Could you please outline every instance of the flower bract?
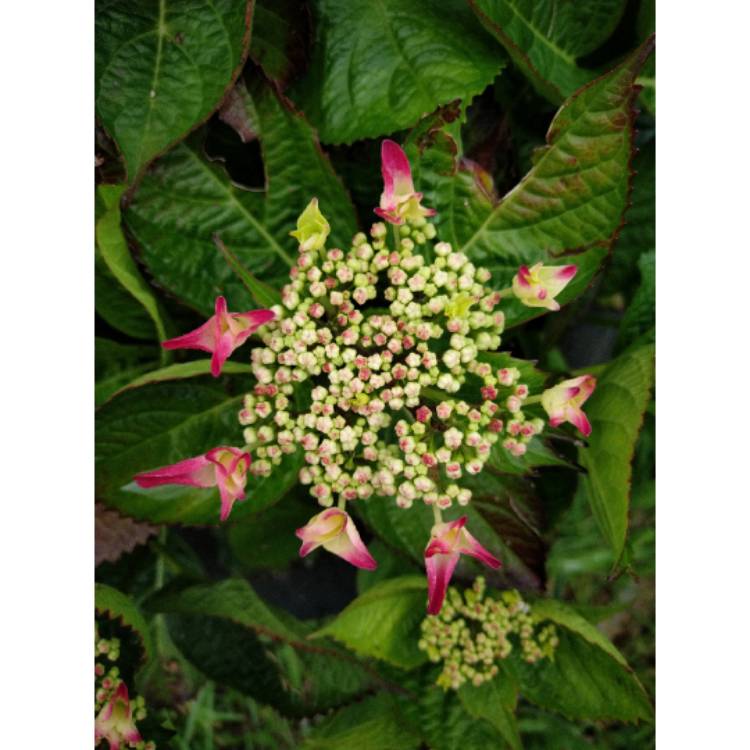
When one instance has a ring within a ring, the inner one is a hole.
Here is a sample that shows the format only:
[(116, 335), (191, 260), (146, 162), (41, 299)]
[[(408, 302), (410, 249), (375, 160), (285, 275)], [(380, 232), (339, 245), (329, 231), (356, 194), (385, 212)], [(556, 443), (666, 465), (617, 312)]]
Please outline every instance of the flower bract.
[(239, 313), (228, 313), (226, 299), (220, 295), (215, 302), (215, 314), (205, 323), (198, 328), (184, 335), (164, 341), (161, 346), (166, 349), (196, 349), (212, 353), (211, 364), (211, 372), (214, 377), (218, 377), (225, 362), (236, 348), (242, 345), (260, 326), (273, 320), (275, 316), (271, 310), (262, 309)]

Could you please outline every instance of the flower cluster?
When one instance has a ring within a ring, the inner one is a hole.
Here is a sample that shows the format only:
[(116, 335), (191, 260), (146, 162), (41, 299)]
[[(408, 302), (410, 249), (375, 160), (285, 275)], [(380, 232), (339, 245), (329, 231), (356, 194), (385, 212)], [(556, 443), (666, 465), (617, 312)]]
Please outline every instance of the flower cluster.
[(575, 275), (576, 266), (521, 266), (510, 288), (498, 291), (489, 286), (491, 275), (450, 244), (437, 239), (435, 225), (426, 220), (436, 212), (421, 205), (422, 194), (415, 191), (406, 154), (393, 141), (384, 141), (381, 152), (384, 188), (376, 214), (390, 223), (374, 223), (367, 234), (356, 234), (348, 251), (326, 245), (331, 228), (313, 198), (292, 232), (300, 251), (278, 305), (270, 309), (231, 314), (221, 296), (209, 321), (189, 334), (163, 343), (168, 348), (197, 348), (212, 352), (211, 372), (217, 377), (226, 358), (256, 331), (263, 345), (252, 349), (251, 360), (256, 383), (239, 414), (246, 446), (216, 448), (203, 455), (136, 476), (142, 488), (171, 483), (220, 488), (222, 521), (227, 518), (235, 501), (243, 499), (247, 475), (264, 478), (301, 447), (304, 463), (298, 477), (324, 510), (297, 532), (303, 557), (320, 546), (361, 568), (377, 567), (345, 509), (347, 502), (390, 497), (403, 510), (419, 501), (433, 508), (435, 523), (425, 553), (429, 585), (429, 612), (438, 612), (460, 554), (470, 554), (493, 568), (501, 563), (464, 529), (466, 517), (444, 523), (442, 511), (470, 503), (472, 492), (460, 479), (481, 473), (493, 449), (523, 457), (529, 442), (544, 429), (544, 419), (526, 414), (525, 407), (540, 402), (554, 426), (569, 420), (588, 436), (591, 428), (580, 407), (593, 390), (596, 380), (586, 375), (532, 396), (516, 367), (494, 368), (485, 354), (499, 348), (505, 322), (501, 301), (512, 295), (529, 307), (560, 308), (555, 298)]
[[(299, 477), (319, 504), (327, 508), (339, 501), (363, 500), (375, 495), (394, 497), (399, 507), (408, 508), (417, 500), (442, 509), (469, 503), (471, 492), (456, 482), (465, 474), (479, 474), (497, 440), (519, 456), (529, 440), (543, 428), (542, 420), (526, 420), (521, 406), (528, 393), (516, 370), (498, 370), (476, 360), (481, 352), (498, 348), (505, 318), (497, 308), (501, 297), (485, 286), (490, 274), (442, 241), (431, 246), (436, 260), (428, 264), (424, 247), (434, 235), (434, 227), (419, 216), (400, 225), (396, 250), (386, 247), (386, 226), (379, 223), (371, 227), (370, 240), (358, 234), (349, 253), (320, 246), (301, 251), (275, 319), (261, 330), (262, 346), (252, 350), (252, 366), (258, 385), (247, 395), (240, 416), (247, 448), (256, 457), (249, 472), (264, 477), (289, 453), (302, 446), (305, 465)], [(481, 403), (474, 404), (455, 396), (472, 373), (481, 380)], [(306, 383), (311, 401), (306, 409), (296, 408), (294, 392)]]
[[(119, 659), (120, 641), (115, 638), (109, 639), (99, 638), (97, 633), (95, 641), (95, 653), (96, 657), (95, 670), (95, 742), (98, 747), (103, 739), (107, 740), (110, 750), (119, 750), (123, 748), (135, 748), (135, 750), (155, 750), (155, 743), (143, 741), (134, 723), (143, 719), (147, 716), (142, 696), (130, 700), (126, 683), (120, 678), (118, 667), (113, 663)], [(106, 662), (112, 663), (108, 669)]]
[(418, 645), (434, 663), (443, 662), (443, 669), (436, 682), (445, 689), (457, 689), (467, 681), (477, 687), (496, 676), (499, 671), (497, 662), (510, 656), (516, 641), (520, 644), (521, 658), (532, 664), (544, 658), (552, 659), (558, 643), (555, 626), (551, 624), (540, 627), (530, 608), (517, 591), (504, 591), (499, 599), (485, 598), (485, 580), (481, 576), (475, 580), (472, 588), (465, 591), (463, 596), (454, 588), (449, 589), (447, 602), (438, 616), (429, 616), (422, 622), (422, 636)]

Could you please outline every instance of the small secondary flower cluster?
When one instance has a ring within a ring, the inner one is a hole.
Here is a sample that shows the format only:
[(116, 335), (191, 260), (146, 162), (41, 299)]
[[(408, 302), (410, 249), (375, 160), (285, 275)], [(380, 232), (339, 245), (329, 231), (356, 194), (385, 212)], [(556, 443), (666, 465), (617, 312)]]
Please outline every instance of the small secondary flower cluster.
[(117, 638), (107, 639), (99, 638), (97, 633), (95, 644), (96, 661), (95, 666), (95, 745), (99, 746), (104, 738), (108, 741), (110, 750), (119, 750), (123, 748), (135, 748), (135, 750), (155, 750), (155, 743), (143, 741), (135, 725), (135, 721), (144, 719), (147, 715), (144, 700), (141, 696), (130, 701), (126, 684), (120, 677), (118, 667), (114, 664), (108, 668), (104, 661), (115, 662), (119, 659), (120, 643)]
[(436, 682), (445, 689), (457, 689), (467, 681), (477, 687), (496, 676), (500, 670), (496, 662), (507, 658), (514, 648), (510, 635), (517, 636), (523, 659), (532, 664), (544, 658), (552, 659), (558, 643), (555, 626), (549, 623), (535, 632), (535, 627), (538, 623), (529, 607), (517, 591), (504, 591), (500, 600), (485, 597), (485, 578), (478, 577), (471, 588), (462, 595), (453, 587), (449, 588), (448, 601), (438, 616), (429, 616), (422, 622), (422, 636), (418, 645), (434, 663), (443, 662), (443, 669)]
[(266, 477), (301, 446), (305, 463), (298, 476), (324, 510), (297, 531), (303, 557), (320, 546), (361, 568), (377, 567), (345, 509), (346, 502), (391, 496), (405, 510), (418, 500), (432, 507), (436, 521), (425, 551), (430, 613), (439, 612), (451, 576), (461, 554), (469, 554), (496, 569), (501, 563), (465, 529), (466, 516), (444, 523), (441, 511), (471, 501), (471, 491), (458, 482), (463, 477), (480, 473), (496, 445), (518, 457), (526, 453), (528, 442), (545, 428), (543, 419), (526, 417), (523, 407), (540, 401), (553, 427), (568, 420), (588, 436), (592, 428), (580, 407), (594, 390), (595, 379), (586, 374), (531, 397), (516, 368), (494, 368), (482, 355), (499, 347), (505, 323), (500, 300), (513, 295), (526, 306), (559, 309), (555, 298), (576, 274), (576, 266), (521, 266), (510, 288), (496, 291), (487, 286), (491, 274), (445, 242), (436, 241), (436, 228), (426, 220), (436, 212), (421, 205), (422, 194), (415, 191), (407, 158), (397, 143), (385, 140), (381, 150), (384, 188), (376, 214), (392, 226), (379, 222), (354, 237), (349, 251), (325, 247), (331, 228), (313, 198), (291, 233), (299, 242), (299, 256), (278, 304), (269, 310), (230, 313), (222, 296), (216, 299), (215, 314), (197, 330), (163, 343), (166, 348), (195, 348), (212, 353), (211, 374), (218, 376), (227, 357), (258, 330), (263, 346), (252, 349), (251, 362), (257, 385), (246, 397), (239, 418), (244, 428), (245, 447), (219, 446), (200, 456), (135, 476), (140, 487), (179, 484), (220, 489), (222, 521), (228, 517), (235, 501), (244, 499), (247, 476)]

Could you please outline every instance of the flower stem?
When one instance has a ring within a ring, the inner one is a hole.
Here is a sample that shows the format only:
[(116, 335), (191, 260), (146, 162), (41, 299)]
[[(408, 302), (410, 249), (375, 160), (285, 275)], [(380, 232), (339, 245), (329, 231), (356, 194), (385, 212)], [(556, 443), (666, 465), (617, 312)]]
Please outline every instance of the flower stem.
[(523, 402), (524, 406), (530, 405), (541, 402), (542, 398), (542, 394), (538, 394), (536, 395), (527, 397)]
[(340, 495), (338, 500), (337, 507), (342, 510), (345, 510), (347, 500), (342, 496), (344, 495)]
[(436, 504), (432, 506), (434, 518), (435, 523), (438, 524), (443, 522), (441, 510)]

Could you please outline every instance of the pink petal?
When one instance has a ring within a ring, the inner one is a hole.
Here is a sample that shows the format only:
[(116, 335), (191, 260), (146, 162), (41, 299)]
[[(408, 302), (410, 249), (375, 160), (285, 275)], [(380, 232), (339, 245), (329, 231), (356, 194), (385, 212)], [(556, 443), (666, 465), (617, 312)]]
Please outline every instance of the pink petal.
[(560, 281), (569, 281), (576, 275), (577, 271), (577, 265), (567, 265), (560, 268), (556, 270), (555, 275), (556, 279)]
[(377, 563), (364, 545), (353, 521), (348, 516), (343, 533), (323, 545), (328, 551), (340, 557), (356, 567), (369, 570), (377, 569)]
[(450, 580), (460, 557), (459, 552), (450, 555), (440, 554), (426, 555), (425, 561), (428, 583), (428, 614), (434, 615), (439, 613), (443, 603)]
[(268, 309), (259, 309), (242, 313), (235, 313), (231, 316), (236, 320), (240, 320), (247, 330), (247, 332), (239, 335), (249, 335), (255, 332), (259, 327), (268, 323), (274, 320), (276, 316), (272, 310)]
[(495, 570), (501, 566), (501, 562), (485, 548), (464, 528), (461, 533), (461, 541), (458, 552), (474, 557)]
[(231, 333), (227, 332), (219, 337), (211, 358), (211, 374), (215, 377), (219, 377), (224, 363), (229, 357), (237, 346)]
[(375, 208), (374, 211), (379, 217), (393, 224), (400, 225), (404, 224), (405, 219), (401, 217), (397, 214), (395, 210), (384, 210), (380, 208)]
[(588, 418), (582, 410), (574, 407), (569, 407), (568, 412), (568, 420), (572, 424), (586, 437), (587, 437), (591, 434), (592, 428)]
[(337, 508), (330, 508), (314, 517), (306, 526), (296, 530), (296, 536), (303, 541), (300, 551), (300, 556), (304, 557), (319, 546), (323, 546), (326, 550), (341, 557), (357, 567), (371, 570), (377, 568), (377, 563), (371, 555), (362, 541), (354, 523), (346, 512)]
[(214, 346), (216, 325), (213, 315), (209, 320), (198, 328), (188, 333), (162, 342), (162, 347), (169, 350), (185, 348), (190, 349), (196, 349), (204, 351), (213, 351)]
[(402, 148), (392, 140), (386, 139), (381, 143), (381, 169), (384, 182), (384, 195), (388, 197), (408, 195), (414, 192), (409, 162)]
[(135, 482), (142, 488), (148, 488), (168, 484), (175, 484), (202, 487), (208, 487), (215, 486), (217, 482), (214, 466), (205, 456), (198, 456), (147, 472), (140, 473), (134, 477)]
[(519, 269), (517, 274), (518, 284), (523, 287), (530, 287), (530, 271), (526, 265), (522, 265)]

